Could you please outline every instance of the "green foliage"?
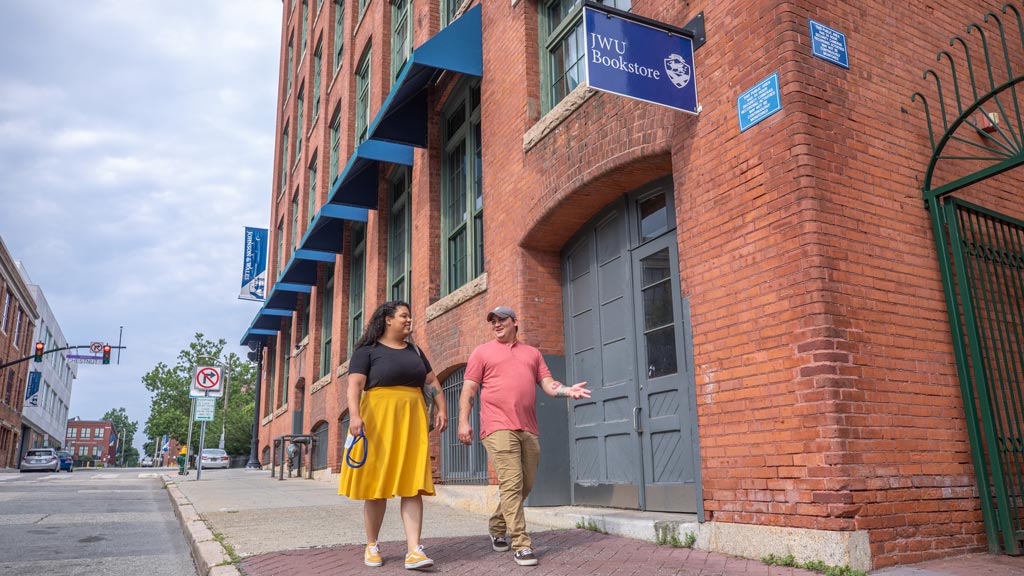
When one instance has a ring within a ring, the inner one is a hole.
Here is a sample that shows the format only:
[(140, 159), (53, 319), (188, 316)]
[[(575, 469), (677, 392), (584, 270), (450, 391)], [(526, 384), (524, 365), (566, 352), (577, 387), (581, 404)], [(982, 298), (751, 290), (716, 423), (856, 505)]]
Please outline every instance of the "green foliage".
[(112, 421), (116, 433), (119, 437), (117, 448), (117, 458), (116, 462), (118, 465), (123, 463), (126, 466), (133, 466), (137, 465), (139, 460), (138, 451), (133, 446), (135, 435), (138, 429), (138, 422), (129, 420), (124, 407), (108, 410), (100, 419)]
[[(176, 364), (172, 367), (160, 361), (150, 372), (143, 376), (142, 381), (152, 398), (151, 413), (144, 430), (148, 438), (162, 438), (164, 433), (183, 444), (186, 440), (191, 412), (190, 384), (195, 367), (213, 365), (222, 366), (227, 387), (225, 395), (218, 400), (215, 419), (207, 424), (206, 447), (217, 447), (222, 428), (225, 432), (225, 450), (230, 454), (249, 454), (254, 399), (255, 365), (234, 353), (223, 353), (227, 340), (221, 339), (215, 342), (207, 339), (200, 333), (196, 333), (193, 341), (179, 353)], [(193, 429), (191, 452), (199, 450), (199, 425)]]
[(221, 565), (235, 564), (240, 561), (240, 558), (231, 544), (227, 542), (223, 534), (218, 532), (214, 532), (213, 536), (216, 541), (221, 544), (231, 561), (220, 564)]
[(608, 533), (600, 527), (591, 519), (584, 518), (577, 521), (575, 525), (576, 529), (581, 529), (588, 530), (594, 532), (604, 534)]
[(826, 576), (866, 576), (865, 572), (853, 569), (847, 565), (841, 566), (835, 566), (826, 564), (822, 561), (818, 560), (813, 560), (805, 562), (798, 562), (791, 553), (781, 557), (774, 554), (770, 554), (760, 560), (766, 564), (804, 569), (822, 573)]
[(696, 534), (692, 532), (688, 532), (685, 536), (683, 542), (683, 548), (693, 548), (696, 542), (697, 538)]
[(671, 522), (655, 522), (654, 526), (656, 534), (656, 544), (661, 545), (666, 545), (677, 548), (692, 548), (696, 542), (696, 534), (689, 532), (681, 539), (679, 533), (679, 528), (678, 524)]

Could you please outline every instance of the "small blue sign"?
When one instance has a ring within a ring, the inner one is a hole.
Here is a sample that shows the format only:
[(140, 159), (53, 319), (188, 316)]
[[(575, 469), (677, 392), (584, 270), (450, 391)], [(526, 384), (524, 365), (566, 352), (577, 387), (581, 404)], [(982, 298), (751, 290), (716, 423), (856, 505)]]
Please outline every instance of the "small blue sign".
[(250, 300), (264, 301), (266, 297), (265, 293), (267, 269), (267, 250), (268, 230), (263, 228), (245, 227), (245, 236), (244, 259), (241, 289), (238, 298)]
[(585, 59), (589, 87), (695, 114), (700, 112), (697, 97), (692, 40), (668, 29), (659, 29), (584, 6)]
[(809, 20), (810, 35), (813, 55), (833, 63), (849, 70), (849, 62), (845, 35), (813, 20)]
[(777, 72), (773, 74), (739, 96), (737, 105), (741, 133), (781, 109), (780, 91)]

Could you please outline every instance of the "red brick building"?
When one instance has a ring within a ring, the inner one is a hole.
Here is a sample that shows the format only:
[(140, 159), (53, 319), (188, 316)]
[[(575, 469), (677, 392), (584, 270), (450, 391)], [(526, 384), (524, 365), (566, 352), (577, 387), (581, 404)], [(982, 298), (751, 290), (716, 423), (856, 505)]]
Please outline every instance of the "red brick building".
[[(373, 308), (391, 297), (411, 301), (416, 337), (444, 384), (453, 424), (462, 371), (472, 349), (491, 337), (484, 315), (500, 303), (518, 311), (523, 339), (538, 347), (566, 381), (589, 381), (593, 401), (543, 406), (542, 450), (568, 465), (542, 464), (546, 502), (693, 513), (701, 547), (757, 557), (776, 552), (868, 569), (973, 551), (1019, 547), (1020, 486), (990, 498), (987, 462), (999, 459), (1011, 485), (1024, 469), (1013, 447), (1024, 435), (1011, 414), (977, 419), (971, 386), (993, 348), (1005, 352), (1001, 368), (1011, 398), (1020, 398), (1021, 247), (1012, 236), (1024, 228), (1019, 176), (1008, 170), (1024, 162), (1011, 95), (1022, 61), (1021, 36), (1001, 3), (685, 2), (619, 0), (614, 6), (678, 29), (702, 20), (706, 39), (693, 58), (702, 110), (698, 116), (590, 89), (581, 66), (586, 56), (579, 1), (285, 0), (269, 255), (269, 297), (242, 340), (263, 350), (260, 447), (264, 466), (274, 437), (307, 432), (319, 438), (320, 463), (337, 472), (341, 464), (348, 354)], [(971, 291), (954, 264), (963, 252), (1004, 266), (989, 286), (1007, 292), (980, 322), (1004, 327), (980, 338), (993, 347), (968, 361), (958, 340)], [(954, 231), (937, 206), (955, 195), (999, 214), (1009, 248), (936, 236)], [(458, 446), (453, 430), (434, 437), (436, 480), (448, 484), (488, 482), (482, 450)], [(781, 109), (743, 131), (738, 122), (741, 95), (776, 74)], [(849, 69), (813, 54), (810, 20), (845, 33)], [(1010, 524), (993, 529), (993, 500)], [(969, 50), (942, 52), (958, 33)], [(974, 21), (993, 45), (983, 49), (978, 31), (962, 33)], [(996, 32), (989, 10), (1002, 14), (1005, 37)], [(981, 450), (996, 444), (1012, 446), (988, 459)], [(1011, 39), (1004, 61), (996, 39)]]
[[(20, 359), (35, 353), (31, 340), (38, 316), (36, 305), (5, 244), (0, 238), (0, 366)], [(28, 378), (29, 362), (21, 362), (0, 370), (0, 468), (15, 468), (19, 465), (18, 454), (22, 424), (21, 412), (25, 402), (25, 384)]]
[(117, 464), (118, 434), (111, 421), (85, 421), (77, 419), (68, 420), (67, 433), (64, 446), (66, 450), (70, 451), (74, 457), (76, 466), (86, 466), (85, 461), (91, 462), (90, 466), (113, 466)]

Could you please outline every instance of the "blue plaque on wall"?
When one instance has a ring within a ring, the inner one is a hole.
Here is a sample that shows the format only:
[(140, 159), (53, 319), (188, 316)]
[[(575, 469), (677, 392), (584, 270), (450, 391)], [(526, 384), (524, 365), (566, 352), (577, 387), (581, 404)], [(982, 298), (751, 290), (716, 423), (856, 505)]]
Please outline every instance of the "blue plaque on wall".
[(739, 122), (741, 133), (781, 109), (779, 82), (777, 72), (773, 74), (739, 96), (737, 103)]
[(810, 36), (813, 55), (833, 63), (849, 70), (849, 62), (845, 35), (833, 29), (809, 19)]

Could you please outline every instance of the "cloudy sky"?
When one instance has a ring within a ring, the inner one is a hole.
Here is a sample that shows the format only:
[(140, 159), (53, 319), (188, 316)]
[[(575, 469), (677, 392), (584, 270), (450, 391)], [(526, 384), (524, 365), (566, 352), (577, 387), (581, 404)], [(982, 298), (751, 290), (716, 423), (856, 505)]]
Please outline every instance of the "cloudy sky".
[(22, 261), (33, 282), (42, 288), (69, 343), (116, 342), (122, 325), (125, 349), (119, 366), (81, 365), (71, 398), (70, 415), (94, 420), (110, 408), (123, 407), (141, 426), (135, 444), (140, 447), (151, 400), (140, 379), (160, 361), (171, 365), (196, 332), (229, 341), (229, 350), (245, 355), (237, 343), (260, 304), (239, 299), (244, 225), (267, 227), (272, 176), (277, 71), (282, 0), (182, 0), (41, 2), (37, 0), (4, 0), (0, 7), (0, 234), (15, 259)]

